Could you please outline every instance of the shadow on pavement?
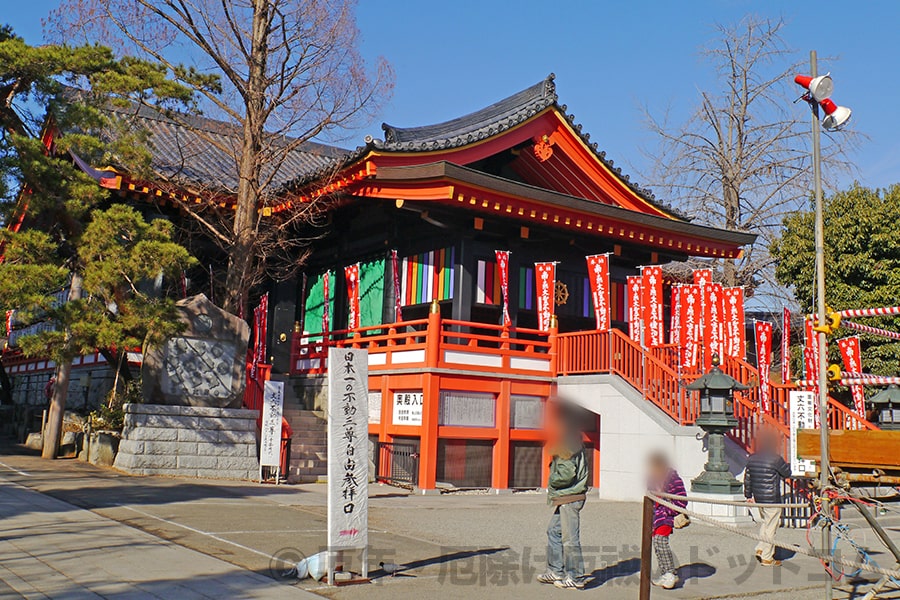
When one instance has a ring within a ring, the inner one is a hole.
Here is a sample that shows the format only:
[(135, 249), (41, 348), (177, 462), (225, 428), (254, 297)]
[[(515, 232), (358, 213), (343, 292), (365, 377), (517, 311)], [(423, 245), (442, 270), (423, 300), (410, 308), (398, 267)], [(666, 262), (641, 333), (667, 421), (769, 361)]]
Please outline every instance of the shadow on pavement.
[(640, 572), (641, 562), (639, 558), (632, 558), (612, 564), (600, 569), (595, 570), (587, 576), (591, 579), (585, 587), (588, 589), (599, 587), (608, 582), (615, 579), (632, 576)]
[[(491, 555), (509, 550), (509, 547), (505, 546), (504, 547), (488, 548), (473, 550), (458, 551), (409, 562), (402, 564), (403, 572), (409, 575), (412, 575), (411, 571), (429, 566), (445, 564), (456, 561), (464, 560)], [(389, 576), (384, 570), (379, 569), (370, 574), (370, 579), (376, 579)]]
[(706, 563), (691, 563), (677, 568), (677, 575), (680, 583), (679, 587), (686, 585), (693, 579), (704, 579), (712, 576), (718, 571), (715, 567)]

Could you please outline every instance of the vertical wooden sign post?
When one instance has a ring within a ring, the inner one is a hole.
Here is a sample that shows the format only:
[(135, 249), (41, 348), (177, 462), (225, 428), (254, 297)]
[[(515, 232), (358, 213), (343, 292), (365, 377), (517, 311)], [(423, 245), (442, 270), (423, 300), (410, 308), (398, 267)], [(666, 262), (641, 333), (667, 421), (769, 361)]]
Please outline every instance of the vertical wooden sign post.
[(368, 578), (368, 555), (367, 546), (368, 520), (368, 353), (364, 349), (330, 348), (328, 354), (328, 420), (327, 430), (328, 452), (327, 474), (328, 584), (333, 585), (337, 555), (345, 550), (361, 550), (362, 578)]
[(265, 381), (264, 388), (263, 404), (261, 426), (260, 451), (260, 484), (263, 480), (263, 467), (274, 467), (276, 484), (280, 482), (282, 424), (283, 408), (283, 393), (284, 383), (279, 381)]

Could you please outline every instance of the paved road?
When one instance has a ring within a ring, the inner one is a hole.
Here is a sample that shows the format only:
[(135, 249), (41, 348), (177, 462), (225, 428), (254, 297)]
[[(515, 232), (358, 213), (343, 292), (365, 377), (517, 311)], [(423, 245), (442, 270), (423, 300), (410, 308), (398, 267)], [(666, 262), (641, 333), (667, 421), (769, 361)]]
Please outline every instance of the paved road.
[[(194, 597), (180, 588), (221, 598), (302, 597), (304, 591), (340, 600), (393, 600), (409, 598), (506, 598), (521, 600), (565, 597), (572, 593), (536, 584), (534, 577), (543, 567), (547, 509), (543, 496), (535, 494), (416, 497), (386, 486), (371, 486), (370, 537), (374, 584), (330, 589), (311, 582), (280, 582), (262, 577), (281, 574), (279, 558), (290, 559), (320, 551), (325, 539), (325, 486), (260, 486), (248, 483), (126, 476), (73, 461), (46, 462), (34, 456), (0, 455), (0, 544), (0, 578), (15, 589), (15, 576), (29, 584), (11, 565), (28, 563), (33, 552), (60, 583), (67, 580), (72, 594), (46, 594), (55, 598), (77, 597), (81, 588), (112, 598), (126, 590), (179, 590), (175, 596), (158, 593), (163, 597)], [(652, 597), (685, 599), (754, 597), (760, 600), (822, 598), (819, 564), (802, 556), (792, 557), (780, 569), (763, 569), (751, 558), (754, 542), (697, 524), (674, 535), (673, 544), (686, 585), (670, 592), (656, 591)], [(586, 596), (600, 600), (637, 598), (639, 519), (638, 504), (589, 501), (583, 513), (583, 536), (589, 568), (595, 580)], [(388, 578), (375, 566), (382, 559), (407, 565), (407, 573)], [(784, 539), (799, 542), (805, 537), (802, 531), (782, 531)], [(871, 535), (859, 528), (857, 541), (875, 546)], [(100, 550), (98, 540), (132, 539), (136, 546), (108, 541)], [(852, 598), (853, 584), (836, 598)], [(346, 565), (359, 568), (355, 557), (346, 556)], [(233, 586), (230, 594), (216, 586)]]

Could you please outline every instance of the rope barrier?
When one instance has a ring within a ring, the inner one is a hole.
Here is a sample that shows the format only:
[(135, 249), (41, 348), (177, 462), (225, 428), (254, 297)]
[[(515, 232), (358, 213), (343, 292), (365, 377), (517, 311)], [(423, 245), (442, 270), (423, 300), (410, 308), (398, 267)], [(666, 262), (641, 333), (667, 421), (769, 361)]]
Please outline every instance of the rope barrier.
[(886, 307), (862, 309), (848, 309), (837, 312), (843, 318), (848, 318), (867, 317), (891, 315), (900, 314), (900, 306), (895, 306), (893, 307)]
[(765, 537), (719, 521), (708, 516), (678, 506), (653, 493), (647, 493), (647, 497), (665, 507), (688, 516), (692, 519), (705, 522), (711, 525), (744, 537), (771, 544), (777, 547), (814, 558), (825, 563), (838, 564), (846, 568), (875, 573), (895, 580), (900, 578), (900, 570), (886, 569), (873, 564), (847, 560), (840, 557), (806, 548), (796, 544), (788, 544), (780, 542), (773, 538)]
[(850, 329), (869, 334), (900, 340), (900, 332), (895, 332), (875, 327), (868, 326), (850, 321), (842, 321), (840, 326)]
[(900, 377), (896, 376), (873, 376), (871, 377), (858, 377), (845, 379), (841, 379), (840, 383), (847, 386), (858, 385), (896, 385), (900, 384)]
[(811, 503), (790, 503), (764, 504), (752, 502), (718, 499), (685, 495), (676, 495), (659, 492), (652, 492), (653, 495), (663, 498), (677, 500), (684, 500), (690, 502), (704, 503), (720, 505), (725, 505), (752, 508), (809, 508)]

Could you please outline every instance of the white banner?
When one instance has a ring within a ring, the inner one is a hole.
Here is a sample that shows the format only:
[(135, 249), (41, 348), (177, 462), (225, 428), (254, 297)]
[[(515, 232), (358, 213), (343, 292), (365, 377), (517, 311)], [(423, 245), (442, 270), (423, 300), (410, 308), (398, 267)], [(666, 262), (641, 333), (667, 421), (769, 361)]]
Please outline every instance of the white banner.
[(327, 430), (328, 450), (327, 472), (328, 480), (327, 512), (328, 546), (330, 550), (353, 549), (363, 549), (367, 547), (368, 471), (368, 355), (365, 349), (330, 348), (328, 352), (328, 426)]
[(283, 406), (283, 395), (284, 383), (279, 381), (265, 381), (261, 427), (260, 454), (260, 466), (281, 467), (281, 441)]
[(421, 426), (422, 422), (422, 416), (423, 400), (424, 396), (422, 392), (395, 392), (393, 398), (393, 408), (392, 423), (395, 425), (402, 425)]
[(792, 476), (798, 476), (813, 472), (815, 468), (815, 461), (797, 458), (797, 430), (802, 429), (816, 429), (815, 413), (816, 393), (808, 391), (789, 391), (790, 413), (790, 457)]

